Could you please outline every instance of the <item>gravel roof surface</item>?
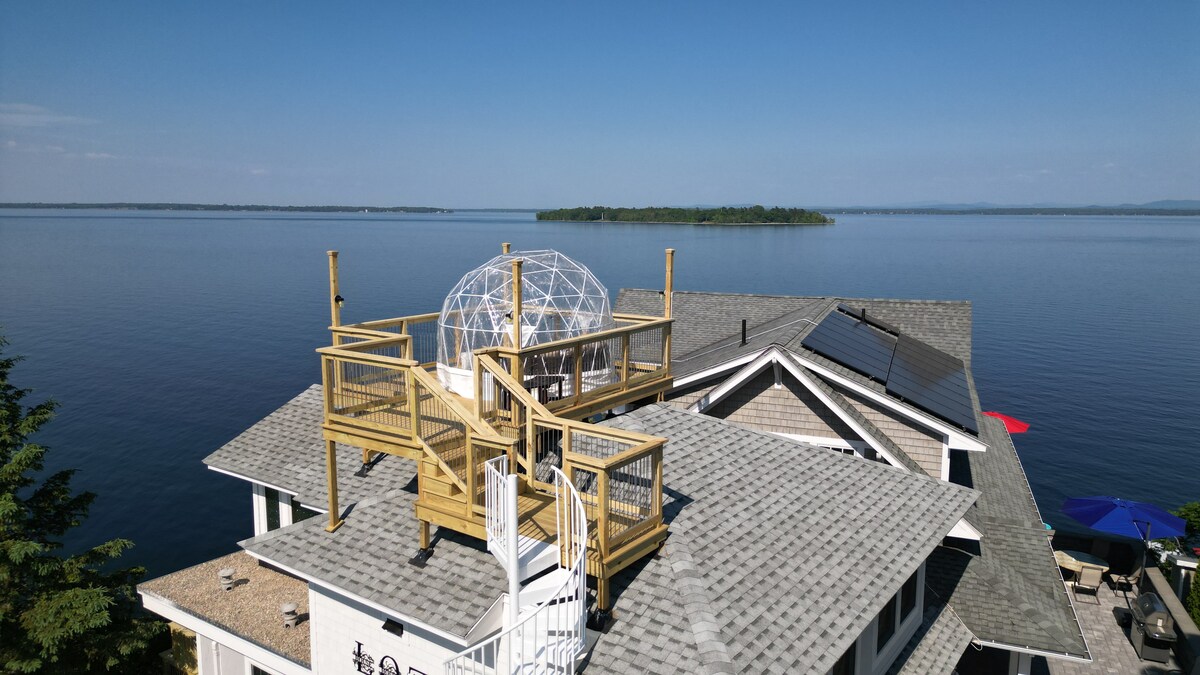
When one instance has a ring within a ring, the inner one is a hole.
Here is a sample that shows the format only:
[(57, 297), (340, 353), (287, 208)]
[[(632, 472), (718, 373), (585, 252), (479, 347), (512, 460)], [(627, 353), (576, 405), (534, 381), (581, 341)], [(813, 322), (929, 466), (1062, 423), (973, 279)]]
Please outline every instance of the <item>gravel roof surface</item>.
[[(181, 610), (243, 637), (268, 650), (306, 667), (310, 664), (310, 633), (307, 621), (308, 603), (308, 584), (304, 581), (259, 564), (252, 556), (240, 551), (140, 584), (137, 589), (144, 595), (152, 596)], [(287, 602), (296, 603), (301, 620), (296, 628), (284, 628), (279, 605)], [(233, 568), (235, 585), (228, 593), (220, 588), (218, 573), (222, 568)]]

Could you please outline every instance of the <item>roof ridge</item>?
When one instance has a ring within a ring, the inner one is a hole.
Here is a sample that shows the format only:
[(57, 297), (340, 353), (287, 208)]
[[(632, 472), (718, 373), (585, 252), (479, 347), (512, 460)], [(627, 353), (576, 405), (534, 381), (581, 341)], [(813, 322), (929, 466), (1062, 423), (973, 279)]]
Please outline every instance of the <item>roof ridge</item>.
[(714, 675), (732, 674), (738, 672), (733, 662), (728, 644), (721, 629), (721, 625), (712, 609), (714, 604), (684, 536), (672, 536), (669, 564), (674, 576), (674, 583), (687, 610), (688, 621), (704, 672)]

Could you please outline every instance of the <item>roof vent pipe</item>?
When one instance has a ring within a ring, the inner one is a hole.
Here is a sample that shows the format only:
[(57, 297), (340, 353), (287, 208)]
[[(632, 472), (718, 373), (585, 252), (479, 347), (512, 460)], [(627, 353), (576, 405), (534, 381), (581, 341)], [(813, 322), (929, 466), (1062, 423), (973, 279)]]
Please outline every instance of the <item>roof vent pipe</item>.
[(298, 605), (295, 603), (282, 603), (280, 609), (283, 619), (284, 628), (295, 628), (298, 622)]
[(743, 346), (747, 344), (747, 320), (742, 318), (741, 323), (741, 345)]

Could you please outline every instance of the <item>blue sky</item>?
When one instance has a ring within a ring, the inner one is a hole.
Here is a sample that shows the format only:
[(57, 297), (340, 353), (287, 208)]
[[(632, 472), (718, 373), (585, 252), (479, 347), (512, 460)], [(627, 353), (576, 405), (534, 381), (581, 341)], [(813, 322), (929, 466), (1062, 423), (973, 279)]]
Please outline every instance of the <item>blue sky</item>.
[(9, 2), (0, 4), (0, 201), (181, 201), (231, 203), (415, 205), (470, 207), (756, 203), (771, 205), (845, 205), (925, 202), (1112, 203), (1200, 197), (1200, 8), (1195, 0), (1143, 2), (959, 2), (934, 3), (664, 2), (606, 3), (313, 3)]

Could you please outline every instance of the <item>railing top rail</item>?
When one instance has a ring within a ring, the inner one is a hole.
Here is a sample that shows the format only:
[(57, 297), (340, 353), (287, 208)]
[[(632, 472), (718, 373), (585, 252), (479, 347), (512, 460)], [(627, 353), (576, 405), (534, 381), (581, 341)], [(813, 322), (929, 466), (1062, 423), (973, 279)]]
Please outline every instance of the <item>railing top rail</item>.
[[(362, 328), (356, 326), (346, 325), (329, 325), (328, 330), (334, 333), (338, 333), (357, 336), (363, 336), (373, 338), (394, 338), (399, 336), (396, 333)], [(406, 334), (399, 337), (409, 337)]]
[(621, 336), (623, 334), (633, 334), (651, 330), (672, 323), (672, 319), (658, 318), (631, 326), (624, 326), (564, 339), (541, 343), (519, 349), (509, 346), (488, 347), (476, 351), (476, 353), (498, 352), (510, 356), (530, 356), (574, 346)]
[(662, 449), (663, 445), (662, 439), (656, 439), (656, 441), (643, 443), (627, 449), (608, 457), (602, 458), (579, 453), (572, 450), (564, 453), (564, 459), (574, 464), (586, 466), (593, 469), (606, 471), (614, 469), (647, 456), (651, 456)]
[(635, 322), (652, 322), (664, 320), (666, 317), (643, 315), (628, 313), (614, 312), (612, 315), (614, 319), (619, 320)]
[(438, 318), (441, 312), (428, 313), (368, 321), (347, 325), (351, 327), (369, 329), (384, 326), (391, 326), (398, 325), (404, 322), (423, 322)]

